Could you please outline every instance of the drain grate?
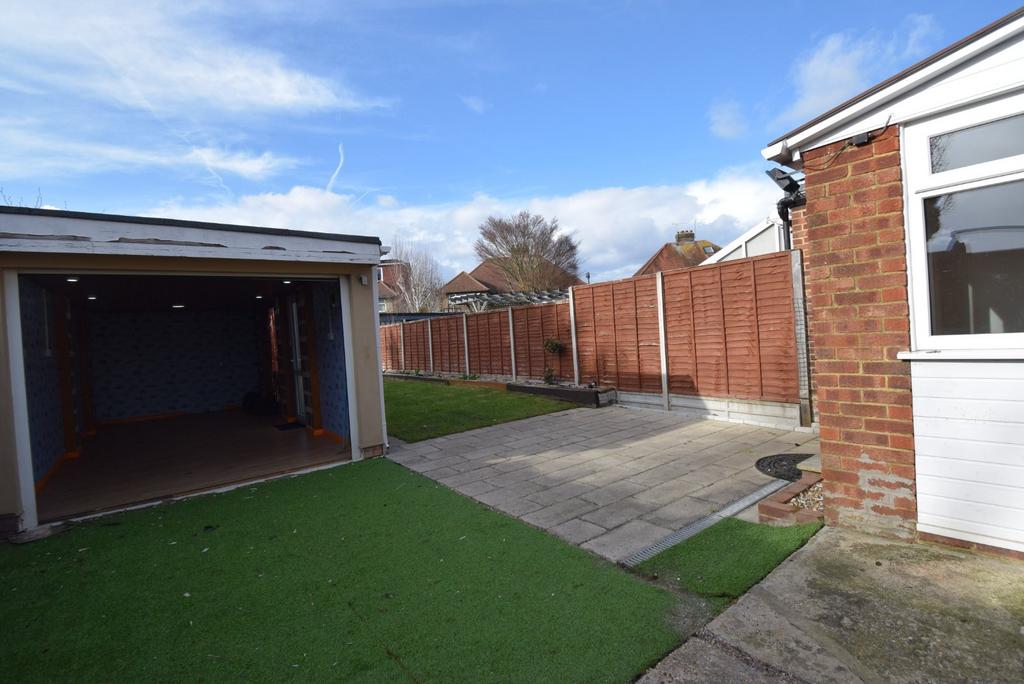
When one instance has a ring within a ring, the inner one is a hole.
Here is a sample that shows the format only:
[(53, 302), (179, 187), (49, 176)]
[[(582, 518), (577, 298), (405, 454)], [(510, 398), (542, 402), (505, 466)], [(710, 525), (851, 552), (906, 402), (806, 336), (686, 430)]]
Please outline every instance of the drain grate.
[(760, 458), (755, 464), (756, 469), (767, 475), (792, 482), (798, 481), (803, 474), (797, 466), (801, 462), (809, 458), (814, 454), (782, 453)]
[(781, 480), (765, 485), (754, 492), (729, 504), (718, 511), (696, 521), (626, 558), (621, 563), (627, 567), (633, 567), (665, 550), (674, 546), (694, 536), (705, 529), (724, 519), (732, 516), (749, 507), (787, 485), (788, 481)]

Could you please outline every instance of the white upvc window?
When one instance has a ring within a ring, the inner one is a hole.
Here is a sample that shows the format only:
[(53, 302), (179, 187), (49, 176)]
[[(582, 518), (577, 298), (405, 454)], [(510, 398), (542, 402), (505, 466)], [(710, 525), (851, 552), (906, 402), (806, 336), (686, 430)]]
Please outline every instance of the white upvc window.
[(1018, 94), (907, 125), (903, 131), (903, 155), (906, 178), (908, 263), (911, 294), (911, 314), (915, 350), (1024, 350), (1024, 94)]

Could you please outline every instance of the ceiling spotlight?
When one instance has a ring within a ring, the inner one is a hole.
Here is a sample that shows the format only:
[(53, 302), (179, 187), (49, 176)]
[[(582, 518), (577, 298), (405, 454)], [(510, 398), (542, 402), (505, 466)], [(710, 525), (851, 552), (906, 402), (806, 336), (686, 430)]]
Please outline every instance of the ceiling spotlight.
[(98, 299), (97, 298), (95, 295), (91, 295), (86, 298), (90, 301), (94, 301)]
[(282, 280), (283, 284), (287, 284), (285, 285), (291, 284), (291, 280)]
[(256, 299), (259, 300), (263, 298), (263, 296), (261, 295), (256, 295)]
[(790, 195), (800, 189), (800, 182), (781, 168), (773, 168), (764, 172), (785, 192)]
[(78, 277), (67, 277), (65, 282), (72, 283), (76, 283), (80, 280), (79, 279)]
[(170, 308), (175, 309), (184, 309), (186, 305), (182, 304), (175, 304)]

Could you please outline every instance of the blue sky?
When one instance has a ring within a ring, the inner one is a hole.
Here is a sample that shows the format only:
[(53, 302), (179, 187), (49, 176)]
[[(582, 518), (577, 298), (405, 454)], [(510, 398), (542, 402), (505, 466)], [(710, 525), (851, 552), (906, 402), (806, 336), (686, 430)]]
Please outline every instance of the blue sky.
[(365, 234), (426, 246), (449, 274), (472, 267), (476, 226), (490, 214), (529, 209), (558, 219), (580, 242), (585, 269), (599, 279), (628, 275), (683, 224), (722, 244), (773, 211), (778, 192), (764, 175), (760, 150), (769, 140), (869, 85), (1014, 9), (1014, 2), (775, 2), (771, 3), (374, 1), (356, 2), (138, 2), (129, 3), (13, 2), (0, 25), (0, 185), (10, 202), (81, 210), (158, 215)]

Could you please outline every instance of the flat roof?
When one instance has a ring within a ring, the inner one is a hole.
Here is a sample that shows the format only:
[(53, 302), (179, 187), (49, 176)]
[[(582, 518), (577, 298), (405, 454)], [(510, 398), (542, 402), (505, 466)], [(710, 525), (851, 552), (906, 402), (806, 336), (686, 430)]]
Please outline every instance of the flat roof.
[(381, 245), (381, 239), (377, 237), (253, 226), (245, 225), (163, 218), (48, 209), (43, 209), (12, 206), (0, 206), (0, 213), (121, 223), (141, 224), (185, 228), (193, 228), (242, 233), (260, 234), (287, 237), (291, 236), (333, 241)]

